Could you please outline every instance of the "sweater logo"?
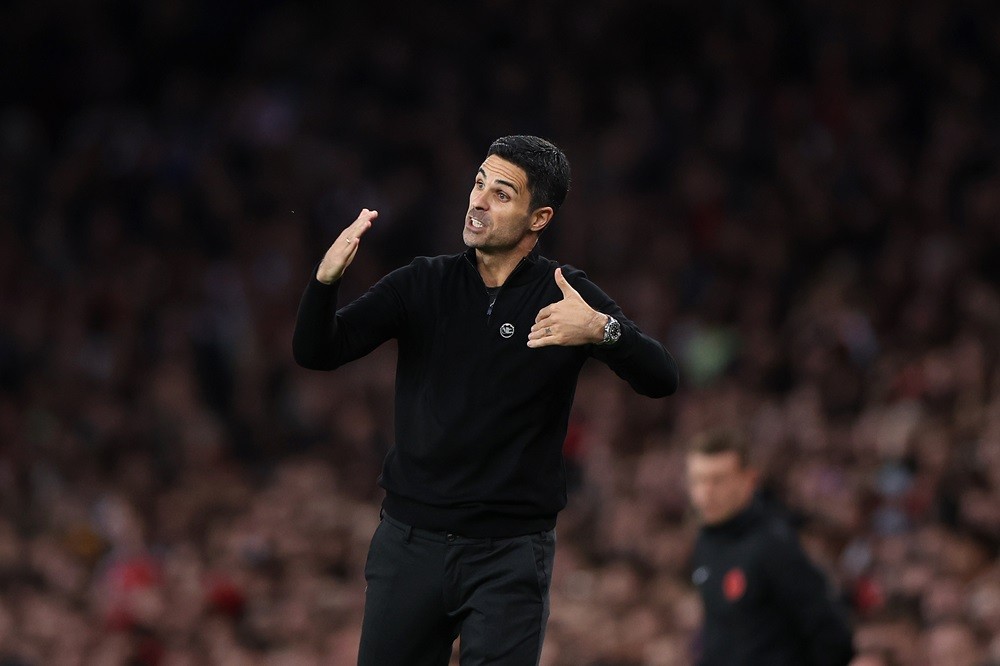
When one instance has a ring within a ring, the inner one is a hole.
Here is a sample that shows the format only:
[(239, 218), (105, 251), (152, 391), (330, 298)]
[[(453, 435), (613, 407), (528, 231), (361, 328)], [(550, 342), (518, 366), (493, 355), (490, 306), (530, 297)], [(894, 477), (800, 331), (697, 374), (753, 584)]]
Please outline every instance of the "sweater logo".
[(508, 339), (512, 337), (514, 333), (515, 329), (512, 323), (503, 323), (500, 328), (500, 334), (503, 338)]
[(723, 592), (727, 600), (732, 603), (740, 599), (745, 594), (747, 583), (744, 572), (739, 567), (735, 567), (727, 572), (724, 577), (722, 583)]

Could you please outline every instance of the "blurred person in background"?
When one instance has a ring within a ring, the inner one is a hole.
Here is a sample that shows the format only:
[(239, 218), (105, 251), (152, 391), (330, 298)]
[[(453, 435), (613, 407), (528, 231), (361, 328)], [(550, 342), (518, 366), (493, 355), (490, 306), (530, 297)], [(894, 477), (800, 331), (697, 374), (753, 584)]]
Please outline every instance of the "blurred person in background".
[(973, 630), (965, 623), (958, 621), (947, 621), (930, 627), (923, 636), (922, 644), (927, 666), (979, 666), (984, 663), (983, 658), (983, 651)]
[(580, 271), (539, 256), (535, 243), (564, 200), (569, 186), (569, 162), (559, 148), (539, 137), (513, 136), (495, 140), (475, 176), (462, 231), (467, 252), (449, 256), (421, 257), (384, 277), (360, 298), (338, 310), (338, 285), (378, 213), (364, 208), (327, 251), (302, 297), (293, 338), (295, 361), (307, 368), (331, 370), (365, 355), (392, 338), (398, 341), (396, 392), (396, 440), (385, 459), (379, 483), (386, 490), (382, 520), (373, 537), (365, 573), (368, 584), (358, 663), (368, 666), (447, 665), (455, 638), (461, 636), (461, 664), (537, 665), (546, 627), (557, 513), (567, 504), (562, 449), (579, 371), (590, 356), (604, 362), (641, 394), (658, 398), (675, 392), (678, 384), (677, 364), (661, 344), (641, 332), (606, 294)]
[(774, 515), (755, 494), (758, 472), (750, 463), (748, 445), (740, 435), (731, 431), (718, 431), (696, 437), (689, 448), (686, 465), (691, 502), (702, 524), (692, 558), (692, 580), (699, 589), (705, 613), (698, 664), (702, 666), (846, 666), (854, 656), (852, 631), (821, 572), (810, 562), (789, 525)]

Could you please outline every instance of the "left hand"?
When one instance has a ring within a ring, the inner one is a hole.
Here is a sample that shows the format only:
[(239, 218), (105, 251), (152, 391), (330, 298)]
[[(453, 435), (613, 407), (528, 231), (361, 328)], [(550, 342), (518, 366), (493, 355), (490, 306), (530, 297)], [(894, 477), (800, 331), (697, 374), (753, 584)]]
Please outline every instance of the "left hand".
[(604, 328), (608, 316), (591, 308), (577, 291), (568, 282), (562, 274), (561, 268), (556, 268), (554, 275), (556, 283), (562, 292), (563, 299), (541, 309), (529, 333), (527, 345), (532, 348), (556, 345), (563, 346), (574, 346), (601, 342), (604, 338)]

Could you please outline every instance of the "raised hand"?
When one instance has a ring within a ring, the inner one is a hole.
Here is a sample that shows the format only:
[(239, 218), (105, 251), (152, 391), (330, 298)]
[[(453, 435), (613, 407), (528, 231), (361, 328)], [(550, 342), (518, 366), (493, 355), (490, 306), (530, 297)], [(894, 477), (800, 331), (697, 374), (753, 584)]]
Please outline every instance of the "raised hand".
[(528, 336), (528, 346), (534, 348), (554, 345), (571, 346), (602, 342), (604, 338), (604, 328), (608, 316), (591, 308), (577, 291), (568, 282), (562, 274), (561, 268), (556, 268), (554, 278), (563, 295), (563, 299), (540, 310)]
[(378, 215), (377, 211), (364, 208), (356, 220), (344, 229), (327, 251), (317, 270), (316, 279), (324, 284), (330, 284), (340, 279), (348, 265), (352, 262), (359, 246), (360, 238), (371, 226), (373, 221)]

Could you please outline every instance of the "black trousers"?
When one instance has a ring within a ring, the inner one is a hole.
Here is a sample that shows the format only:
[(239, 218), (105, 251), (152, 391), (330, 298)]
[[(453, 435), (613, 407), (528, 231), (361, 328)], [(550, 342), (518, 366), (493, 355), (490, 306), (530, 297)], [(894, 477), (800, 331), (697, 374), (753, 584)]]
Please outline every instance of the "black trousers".
[(448, 666), (454, 640), (460, 635), (460, 659), (462, 666), (537, 666), (549, 613), (549, 590), (555, 547), (555, 530), (511, 538), (481, 539), (412, 528), (384, 515), (372, 539), (365, 570), (367, 587), (358, 666)]

